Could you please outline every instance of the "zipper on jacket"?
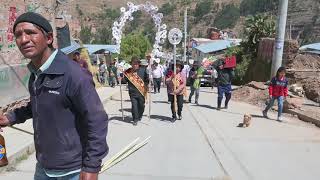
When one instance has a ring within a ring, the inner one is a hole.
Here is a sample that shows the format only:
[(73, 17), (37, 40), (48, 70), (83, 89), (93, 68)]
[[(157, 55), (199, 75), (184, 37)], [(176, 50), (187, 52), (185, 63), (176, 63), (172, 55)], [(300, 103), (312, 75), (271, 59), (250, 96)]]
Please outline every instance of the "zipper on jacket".
[(33, 83), (33, 90), (35, 97), (34, 95), (35, 101), (35, 110), (36, 112), (35, 113), (37, 117), (38, 115), (38, 108), (37, 95), (37, 91), (36, 82), (38, 78), (37, 74), (36, 76), (35, 74), (35, 79)]

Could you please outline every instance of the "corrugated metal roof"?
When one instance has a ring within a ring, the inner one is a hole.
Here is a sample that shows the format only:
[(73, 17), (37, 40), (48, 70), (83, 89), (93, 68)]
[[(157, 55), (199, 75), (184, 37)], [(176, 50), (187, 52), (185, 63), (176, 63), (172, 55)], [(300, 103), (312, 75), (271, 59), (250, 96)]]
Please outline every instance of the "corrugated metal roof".
[(71, 41), (71, 45), (61, 49), (61, 51), (65, 53), (65, 54), (69, 54), (78, 49), (81, 48), (80, 43), (79, 45), (76, 41), (72, 40)]
[(305, 45), (300, 47), (299, 50), (315, 50), (320, 51), (320, 43), (315, 43), (313, 44)]
[(104, 51), (104, 53), (111, 52), (111, 53), (115, 53), (116, 45), (107, 45), (91, 44), (84, 44), (84, 47), (87, 48), (90, 55), (95, 53), (99, 51), (100, 53), (100, 51)]
[(205, 44), (200, 45), (194, 48), (204, 53), (207, 53), (219, 51), (226, 49), (229, 47), (234, 46), (233, 41), (225, 40), (214, 40), (216, 41)]
[(312, 51), (304, 51), (302, 52), (308, 53), (320, 55), (320, 51), (316, 50)]

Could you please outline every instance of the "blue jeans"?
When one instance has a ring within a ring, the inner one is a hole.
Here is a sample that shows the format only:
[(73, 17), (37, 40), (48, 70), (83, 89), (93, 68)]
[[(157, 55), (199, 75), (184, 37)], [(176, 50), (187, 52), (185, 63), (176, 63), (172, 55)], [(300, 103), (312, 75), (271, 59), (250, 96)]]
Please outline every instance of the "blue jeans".
[(191, 85), (191, 89), (189, 97), (189, 102), (191, 102), (192, 97), (195, 93), (195, 102), (198, 102), (199, 97), (200, 87), (198, 88), (193, 87), (193, 85)]
[(224, 94), (226, 99), (225, 100), (225, 107), (228, 107), (228, 104), (231, 98), (232, 88), (231, 84), (226, 84), (228, 85), (219, 85), (218, 88), (218, 103), (217, 107), (220, 108), (221, 106), (222, 101), (223, 97), (223, 93)]
[(109, 79), (109, 85), (112, 87), (114, 87), (116, 82), (116, 78), (112, 76), (110, 76)]
[(277, 98), (278, 106), (278, 117), (281, 117), (283, 109), (283, 104), (284, 98), (283, 96), (279, 96), (277, 97), (272, 97), (269, 103), (265, 109), (266, 113), (274, 104), (274, 102)]
[(34, 180), (79, 180), (80, 176), (80, 172), (78, 173), (71, 174), (63, 177), (50, 177), (46, 175), (48, 174), (46, 174), (44, 169), (37, 163), (36, 165), (36, 169), (34, 177)]

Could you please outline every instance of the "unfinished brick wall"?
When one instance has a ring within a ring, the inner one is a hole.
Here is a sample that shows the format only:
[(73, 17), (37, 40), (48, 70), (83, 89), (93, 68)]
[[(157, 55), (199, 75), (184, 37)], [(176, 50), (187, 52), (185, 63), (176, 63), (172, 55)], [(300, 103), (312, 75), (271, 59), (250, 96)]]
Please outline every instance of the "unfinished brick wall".
[[(275, 38), (264, 38), (260, 41), (258, 51), (258, 60), (260, 61), (264, 61), (268, 63), (270, 63), (272, 62), (274, 47)], [(298, 41), (294, 40), (286, 40), (284, 45), (283, 60), (283, 64), (288, 64), (285, 62), (292, 60), (298, 51), (299, 50), (299, 46)]]
[(16, 45), (13, 33), (13, 25), (17, 17), (24, 12), (31, 11), (39, 13), (46, 17), (49, 20), (55, 30), (55, 23), (54, 6), (55, 0), (41, 0), (43, 1), (27, 0), (24, 1), (20, 0), (12, 0), (10, 1), (6, 1), (1, 3), (0, 10), (0, 98), (0, 107), (5, 105), (22, 99), (28, 97), (28, 92), (26, 84), (27, 84), (29, 76), (29, 71), (26, 67), (26, 65), (29, 61), (22, 56)]
[(21, 54), (16, 46), (14, 37), (13, 32), (13, 25), (17, 17), (24, 12), (31, 11), (39, 13), (46, 17), (49, 20), (53, 27), (55, 27), (54, 22), (55, 15), (54, 14), (54, 8), (52, 5), (56, 2), (53, 0), (45, 0), (41, 1), (27, 0), (23, 1), (19, 0), (12, 0), (10, 1), (6, 1), (1, 4), (0, 9), (0, 54), (1, 58), (0, 65), (7, 64), (18, 64), (23, 63), (27, 60), (24, 60)]

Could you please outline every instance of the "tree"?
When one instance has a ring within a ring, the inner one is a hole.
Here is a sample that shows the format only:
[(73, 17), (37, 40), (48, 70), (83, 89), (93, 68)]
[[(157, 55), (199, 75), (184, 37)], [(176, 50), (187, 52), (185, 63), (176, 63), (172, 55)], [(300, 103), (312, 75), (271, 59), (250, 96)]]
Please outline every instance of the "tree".
[(275, 21), (272, 17), (265, 15), (258, 15), (254, 16), (250, 16), (246, 19), (245, 26), (245, 30), (244, 35), (245, 33), (246, 38), (243, 42), (242, 45), (247, 52), (252, 54), (255, 58), (257, 53), (259, 43), (261, 39), (261, 38), (270, 37), (275, 37), (275, 31), (276, 33), (275, 25)]
[(214, 24), (217, 28), (222, 29), (228, 28), (232, 28), (236, 25), (237, 21), (240, 17), (240, 9), (236, 6), (234, 4), (230, 4), (226, 6), (217, 14), (217, 16), (214, 21)]
[(122, 38), (121, 47), (120, 58), (126, 60), (126, 61), (130, 61), (131, 59), (131, 57), (136, 56), (142, 58), (144, 58), (146, 53), (150, 50), (151, 50), (151, 45), (147, 37), (143, 36), (143, 34), (139, 32), (140, 33), (132, 33)]
[[(252, 80), (252, 75), (253, 69), (261, 74), (267, 74), (267, 72), (263, 72), (265, 68), (266, 70), (269, 64), (265, 64), (261, 61), (255, 61), (257, 54), (259, 43), (262, 38), (269, 37), (275, 37), (275, 21), (272, 16), (262, 15), (261, 14), (254, 16), (250, 16), (246, 19), (244, 33), (245, 37), (239, 48), (237, 47), (228, 49), (225, 54), (235, 54), (237, 58), (237, 66), (235, 69), (235, 76), (234, 83), (239, 85), (247, 82)], [(259, 67), (265, 67), (260, 69)], [(259, 68), (257, 70), (254, 68)]]
[(88, 26), (81, 26), (80, 37), (81, 40), (84, 44), (91, 43), (91, 42), (93, 35), (91, 31), (91, 25), (90, 27)]

